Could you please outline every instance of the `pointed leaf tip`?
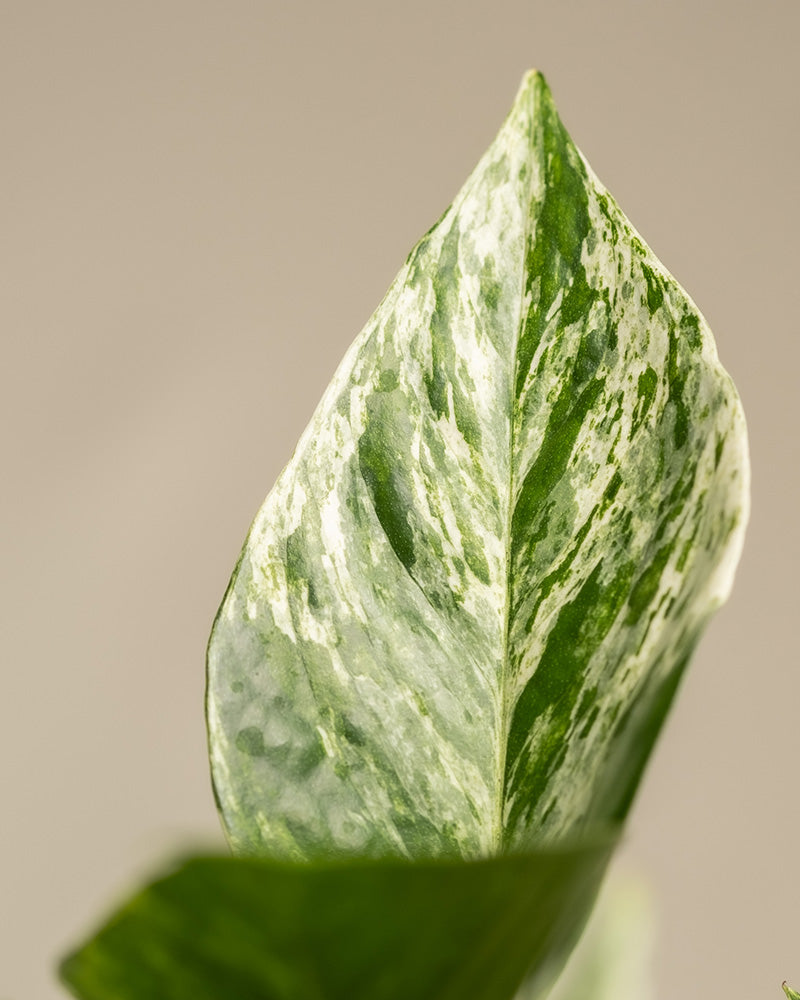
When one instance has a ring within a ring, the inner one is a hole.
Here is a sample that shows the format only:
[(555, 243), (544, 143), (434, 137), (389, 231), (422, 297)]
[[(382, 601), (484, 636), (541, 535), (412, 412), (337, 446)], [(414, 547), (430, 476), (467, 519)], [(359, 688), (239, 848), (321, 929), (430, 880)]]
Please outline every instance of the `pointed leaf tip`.
[(536, 69), (531, 69), (524, 74), (517, 92), (509, 117), (520, 114), (526, 118), (535, 118), (540, 112), (540, 106), (543, 99), (548, 99), (552, 102), (552, 96), (544, 75)]
[(544, 74), (537, 69), (532, 68), (523, 75), (520, 90), (535, 90), (541, 88), (549, 89)]

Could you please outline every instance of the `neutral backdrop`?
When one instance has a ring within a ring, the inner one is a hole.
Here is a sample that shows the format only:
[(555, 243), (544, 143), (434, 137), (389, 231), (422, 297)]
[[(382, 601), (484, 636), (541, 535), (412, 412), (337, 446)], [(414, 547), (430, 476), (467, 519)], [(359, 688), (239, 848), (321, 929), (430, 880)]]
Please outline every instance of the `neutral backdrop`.
[(748, 413), (753, 463), (753, 515), (734, 596), (715, 620), (692, 666), (633, 813), (622, 861), (650, 880), (658, 911), (657, 979), (662, 1000), (778, 1000), (783, 977), (800, 983), (797, 610), (798, 522), (798, 82), (798, 0), (621, 0), (326, 2), (6, 0), (0, 4), (0, 210), (2, 645), (0, 712), (0, 998), (56, 1000), (53, 961), (116, 900), (176, 847), (221, 840), (207, 774), (202, 706), (205, 639), (250, 521), (286, 460), (346, 348), (377, 304), (409, 249), (445, 208), (499, 127), (527, 67), (545, 72), (568, 129), (631, 220), (704, 311)]

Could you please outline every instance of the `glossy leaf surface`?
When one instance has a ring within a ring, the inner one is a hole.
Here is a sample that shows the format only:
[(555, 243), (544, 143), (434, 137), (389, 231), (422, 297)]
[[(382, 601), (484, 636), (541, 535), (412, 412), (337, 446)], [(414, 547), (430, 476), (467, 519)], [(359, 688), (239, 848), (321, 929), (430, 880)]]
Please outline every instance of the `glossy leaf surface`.
[(384, 299), (345, 358), (296, 450), (255, 521), (213, 629), (208, 658), (208, 715), (212, 769), (221, 814), (234, 850), (302, 859), (336, 854), (475, 857), (561, 838), (624, 817), (683, 668), (707, 620), (729, 591), (746, 518), (748, 473), (744, 422), (736, 391), (718, 361), (710, 331), (691, 300), (646, 247), (567, 135), (540, 74), (527, 75), (507, 121), (448, 211), (414, 249)]
[(583, 847), (476, 861), (376, 861), (307, 865), (246, 858), (195, 858), (147, 888), (116, 913), (100, 932), (62, 965), (63, 981), (83, 1000), (409, 1000), (510, 1000), (526, 972), (548, 981), (563, 961), (591, 906), (612, 844), (606, 841)]

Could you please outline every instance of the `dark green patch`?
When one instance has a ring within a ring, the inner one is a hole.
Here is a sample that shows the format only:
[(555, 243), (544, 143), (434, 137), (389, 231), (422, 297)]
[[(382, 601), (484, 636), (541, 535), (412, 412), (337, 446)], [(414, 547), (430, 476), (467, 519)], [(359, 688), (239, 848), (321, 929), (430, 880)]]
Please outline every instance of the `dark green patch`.
[(626, 624), (635, 624), (648, 609), (658, 590), (663, 573), (674, 547), (674, 543), (671, 541), (661, 547), (650, 562), (639, 576), (632, 589), (628, 603), (629, 607), (626, 619)]
[(427, 856), (460, 858), (463, 845), (454, 828), (445, 822), (439, 827), (426, 816), (420, 813), (419, 804), (403, 793), (401, 800), (394, 798), (390, 818), (410, 857), (423, 857)]
[(639, 374), (637, 388), (637, 402), (633, 413), (630, 436), (632, 437), (642, 424), (651, 409), (656, 397), (659, 376), (649, 364), (646, 369)]
[(262, 732), (258, 727), (252, 726), (244, 728), (237, 733), (235, 740), (235, 746), (241, 752), (250, 757), (263, 757), (267, 755)]
[(676, 449), (682, 449), (686, 443), (689, 435), (690, 420), (688, 408), (682, 394), (684, 381), (682, 378), (679, 383), (675, 383), (670, 394), (670, 401), (674, 407), (673, 441)]
[(308, 734), (307, 742), (301, 746), (300, 750), (292, 753), (291, 760), (291, 771), (301, 778), (305, 778), (325, 760), (327, 755), (319, 733), (315, 731)]
[(462, 276), (459, 264), (459, 245), (460, 233), (456, 219), (444, 239), (435, 269), (431, 268), (430, 280), (433, 289), (435, 305), (431, 317), (430, 345), (431, 353), (431, 366), (424, 376), (424, 383), (431, 408), (437, 417), (449, 418), (452, 398), (453, 418), (464, 439), (471, 448), (479, 450), (481, 442), (481, 427), (469, 392), (470, 386), (461, 384), (467, 374), (465, 366), (460, 365), (453, 341), (453, 328), (464, 322), (459, 295)]
[(682, 318), (681, 327), (681, 335), (691, 351), (699, 351), (702, 346), (702, 335), (700, 329), (699, 317), (695, 314), (691, 312), (685, 312)]
[(318, 598), (314, 577), (306, 551), (307, 526), (301, 525), (286, 538), (285, 561), (287, 584), (291, 587), (300, 587), (307, 595), (308, 605), (313, 609), (318, 608), (321, 602)]
[(592, 510), (584, 523), (575, 535), (573, 543), (567, 553), (541, 581), (536, 588), (536, 598), (526, 621), (525, 632), (530, 633), (533, 628), (536, 616), (541, 605), (547, 598), (557, 583), (564, 580), (570, 567), (581, 548), (589, 532), (600, 507), (598, 503)]
[(391, 413), (379, 406), (372, 396), (373, 407), (368, 406), (369, 419), (365, 430), (358, 442), (358, 455), (360, 471), (372, 501), (376, 515), (393, 550), (403, 565), (410, 570), (415, 561), (413, 532), (408, 519), (408, 514), (412, 507), (411, 492), (403, 465), (398, 456), (407, 447), (408, 439), (401, 442), (396, 427), (391, 424)]
[(578, 738), (585, 739), (593, 727), (600, 714), (600, 706), (597, 704), (594, 705), (588, 715), (587, 715), (583, 724), (578, 732)]
[(603, 287), (600, 296), (605, 305), (605, 310), (603, 335), (605, 340), (605, 346), (609, 352), (616, 352), (618, 345), (618, 330), (619, 322), (616, 318), (615, 307), (617, 296), (616, 288), (613, 292), (613, 299), (611, 290), (607, 287)]
[(361, 728), (354, 724), (350, 718), (343, 714), (340, 716), (340, 730), (346, 741), (352, 745), (357, 747), (361, 747), (365, 746), (367, 741), (364, 733)]
[(604, 333), (597, 329), (593, 329), (583, 336), (579, 344), (572, 375), (573, 380), (579, 384), (584, 384), (594, 377), (604, 360), (607, 342)]
[(426, 717), (430, 715), (429, 710), (421, 694), (416, 689), (413, 693), (413, 698), (416, 706), (421, 716)]
[(727, 434), (722, 434), (717, 436), (715, 444), (715, 449), (714, 464), (715, 470), (718, 468), (724, 449)]
[(398, 385), (398, 377), (396, 372), (392, 369), (386, 369), (380, 373), (378, 384), (378, 390), (382, 392), (392, 392)]
[(692, 352), (701, 349), (702, 343), (698, 317), (687, 310), (682, 317), (678, 329), (671, 327), (669, 333), (669, 349), (667, 370), (669, 387), (669, 398), (674, 408), (673, 441), (676, 449), (683, 448), (689, 437), (691, 422), (691, 401), (687, 387), (688, 370), (683, 360), (683, 344)]
[(619, 210), (613, 200), (608, 194), (595, 191), (594, 193), (596, 205), (600, 213), (605, 219), (607, 224), (603, 231), (603, 241), (609, 243), (612, 248), (616, 247), (620, 241), (620, 235), (617, 223), (617, 214)]
[(554, 811), (556, 807), (558, 802), (558, 798), (554, 796), (549, 802), (542, 815), (541, 823), (542, 827), (547, 821), (550, 816)]
[(662, 304), (664, 296), (660, 278), (646, 263), (640, 262), (641, 270), (646, 283), (646, 303), (652, 316)]
[[(504, 791), (504, 801), (513, 800), (505, 832), (506, 840), (510, 839), (521, 820), (532, 813), (544, 792), (550, 777), (557, 769), (565, 753), (574, 710), (584, 688), (586, 672), (591, 659), (610, 630), (626, 599), (635, 568), (632, 563), (622, 563), (610, 581), (602, 582), (602, 560), (596, 565), (573, 600), (563, 605), (549, 635), (539, 663), (515, 705), (508, 736)], [(536, 722), (544, 717), (549, 708), (553, 710), (545, 731), (537, 734), (537, 756), (522, 763), (528, 738)]]
[(535, 519), (541, 512), (545, 502), (555, 486), (564, 474), (585, 418), (600, 398), (605, 383), (603, 378), (596, 378), (578, 393), (574, 382), (566, 381), (552, 409), (539, 454), (526, 475), (516, 502), (512, 518), (512, 551), (527, 551), (530, 547), (530, 528)]
[(603, 494), (602, 509), (605, 510), (616, 498), (622, 485), (622, 475), (618, 468), (612, 476)]
[(488, 562), (477, 540), (471, 533), (462, 534), (462, 542), (465, 558), (469, 567), (475, 576), (483, 583), (488, 586), (490, 583), (490, 574)]

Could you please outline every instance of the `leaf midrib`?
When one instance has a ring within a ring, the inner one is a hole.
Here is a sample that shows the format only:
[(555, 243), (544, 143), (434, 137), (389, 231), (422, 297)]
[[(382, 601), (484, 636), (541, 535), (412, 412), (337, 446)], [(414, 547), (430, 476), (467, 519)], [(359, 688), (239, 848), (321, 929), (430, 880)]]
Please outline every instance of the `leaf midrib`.
[(532, 215), (536, 134), (536, 103), (539, 99), (539, 74), (531, 71), (527, 88), (530, 102), (529, 119), (529, 166), (528, 187), (524, 215), (524, 235), (521, 262), (518, 300), (519, 304), (519, 315), (513, 349), (510, 353), (509, 402), (510, 423), (509, 446), (508, 495), (504, 527), (505, 547), (504, 561), (505, 599), (503, 618), (503, 639), (501, 665), (501, 716), (497, 729), (499, 740), (497, 762), (495, 811), (492, 834), (493, 848), (502, 849), (504, 837), (504, 815), (506, 795), (506, 770), (510, 721), (513, 714), (513, 706), (510, 702), (508, 676), (511, 615), (512, 575), (511, 571), (512, 551), (511, 531), (515, 506), (516, 489), (514, 456), (516, 445), (517, 400), (516, 395), (518, 359), (518, 349), (526, 314), (524, 306), (527, 282), (527, 262), (533, 236), (531, 222)]

